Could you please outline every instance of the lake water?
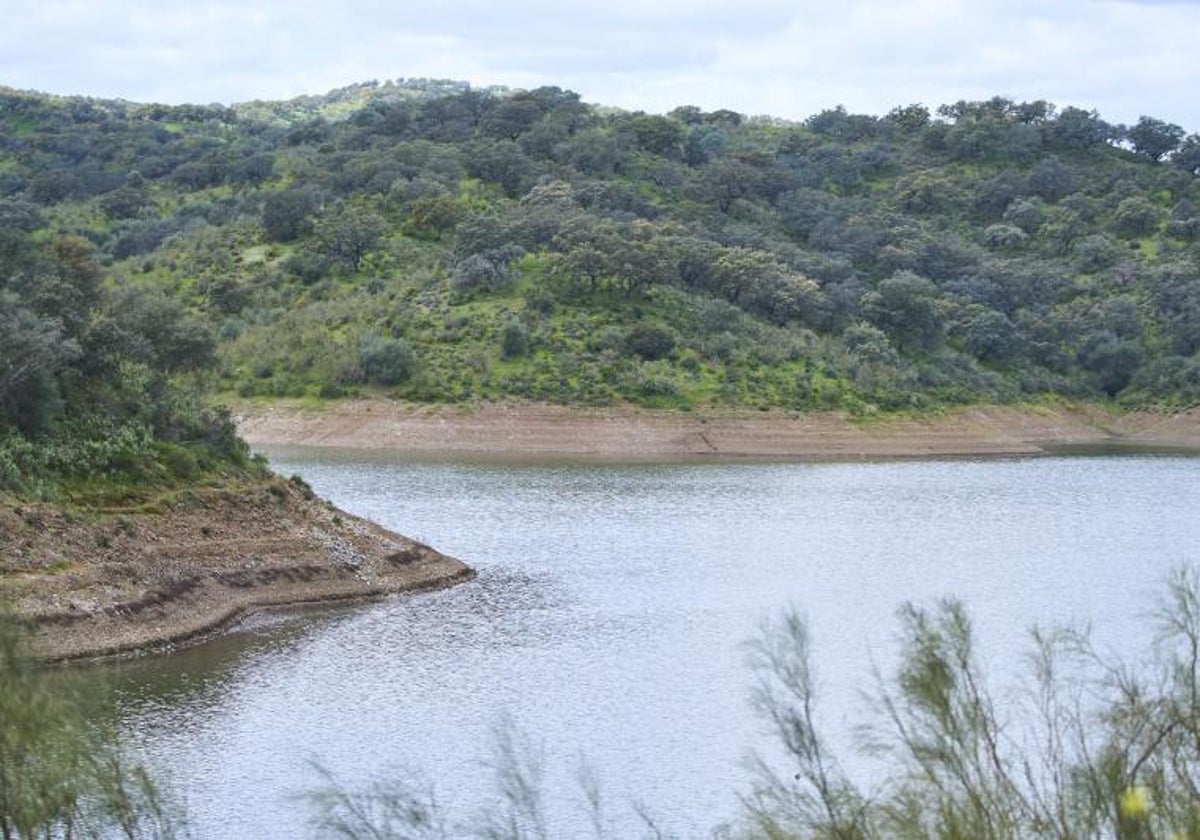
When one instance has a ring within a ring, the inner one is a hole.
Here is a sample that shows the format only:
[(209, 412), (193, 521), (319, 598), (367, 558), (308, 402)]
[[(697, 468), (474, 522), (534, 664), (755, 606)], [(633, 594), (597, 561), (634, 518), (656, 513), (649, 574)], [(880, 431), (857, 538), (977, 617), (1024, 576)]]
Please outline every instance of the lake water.
[(790, 603), (808, 615), (814, 639), (823, 721), (840, 749), (866, 714), (857, 690), (870, 687), (872, 663), (886, 673), (893, 660), (897, 606), (952, 595), (966, 602), (988, 672), (1009, 677), (1018, 671), (1029, 625), (1091, 621), (1099, 643), (1134, 658), (1149, 637), (1147, 618), (1170, 568), (1200, 560), (1200, 459), (1170, 456), (1090, 457), (852, 463), (720, 464), (519, 464), (412, 461), (362, 453), (309, 450), (272, 452), (272, 462), (282, 474), (300, 473), (334, 503), (464, 559), (480, 571), (477, 581), (449, 590), (353, 606), (256, 616), (219, 640), (177, 654), (106, 666), (115, 683), (122, 724), (139, 751), (173, 784), (199, 838), (303, 837), (309, 810), (303, 795), (323, 784), (317, 764), (353, 788), (395, 778), (431, 788), (451, 819), (471, 822), (494, 801), (496, 730), (507, 727), (540, 756), (553, 837), (591, 834), (579, 775), (585, 764), (601, 786), (605, 836), (644, 834), (638, 807), (674, 836), (696, 837), (737, 815), (737, 793), (747, 789), (746, 757), (753, 748), (771, 758), (776, 747), (750, 709), (745, 641)]

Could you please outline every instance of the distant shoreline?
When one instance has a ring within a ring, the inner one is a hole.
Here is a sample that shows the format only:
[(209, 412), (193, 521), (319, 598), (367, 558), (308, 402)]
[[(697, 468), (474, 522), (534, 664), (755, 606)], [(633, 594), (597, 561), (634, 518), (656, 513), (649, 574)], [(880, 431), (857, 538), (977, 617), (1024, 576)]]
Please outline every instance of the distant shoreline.
[(232, 406), (241, 433), (250, 444), (261, 447), (329, 447), (445, 456), (578, 458), (608, 460), (673, 459), (834, 459), (1044, 454), (1065, 448), (1118, 446), (1200, 451), (1200, 409), (1173, 413), (1145, 412), (1115, 413), (1101, 406), (981, 406), (953, 409), (937, 415), (860, 420), (839, 412), (800, 413), (750, 410), (653, 411), (624, 407), (592, 409), (532, 403), (488, 404), (471, 407), (403, 403), (377, 399), (355, 399), (316, 405), (284, 400), (265, 404), (249, 403)]

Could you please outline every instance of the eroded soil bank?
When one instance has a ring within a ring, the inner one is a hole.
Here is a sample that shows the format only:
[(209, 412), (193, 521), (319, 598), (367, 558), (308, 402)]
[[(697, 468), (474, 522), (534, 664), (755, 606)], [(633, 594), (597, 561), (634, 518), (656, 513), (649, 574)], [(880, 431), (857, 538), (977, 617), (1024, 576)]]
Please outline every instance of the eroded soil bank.
[(135, 509), (76, 512), (52, 506), (0, 504), (0, 596), (20, 615), (32, 620), (34, 653), (51, 660), (101, 656), (161, 647), (210, 633), (248, 610), (260, 607), (354, 598), (445, 586), (471, 578), (473, 572), (462, 562), (338, 509), (317, 498), (300, 482), (272, 479), (247, 486), (184, 491)]
[(1167, 414), (1150, 412), (1116, 413), (1094, 406), (1054, 407), (986, 406), (952, 410), (934, 417), (860, 420), (835, 412), (797, 414), (781, 412), (731, 411), (660, 412), (623, 408), (583, 409), (540, 404), (482, 405), (477, 407), (421, 406), (383, 400), (349, 400), (315, 406), (289, 401), (234, 406), (241, 434), (258, 447), (298, 445), (379, 449), (432, 454), (621, 458), (762, 457), (831, 458), (1034, 454), (1065, 446), (1124, 444), (1200, 449), (1200, 410)]

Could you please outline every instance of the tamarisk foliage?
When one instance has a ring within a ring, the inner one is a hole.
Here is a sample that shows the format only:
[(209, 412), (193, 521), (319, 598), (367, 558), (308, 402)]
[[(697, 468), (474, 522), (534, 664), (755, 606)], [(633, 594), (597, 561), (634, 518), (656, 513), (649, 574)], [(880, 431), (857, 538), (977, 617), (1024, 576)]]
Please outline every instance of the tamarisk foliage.
[(755, 703), (772, 724), (792, 763), (784, 772), (758, 761), (757, 781), (746, 798), (747, 836), (843, 838), (904, 837), (977, 838), (1200, 837), (1200, 578), (1194, 569), (1174, 573), (1155, 617), (1158, 642), (1136, 668), (1113, 663), (1100, 654), (1083, 633), (1032, 631), (1026, 681), (1018, 692), (993, 694), (977, 660), (971, 622), (960, 602), (945, 600), (928, 609), (906, 604), (900, 611), (901, 659), (891, 679), (880, 678), (871, 699), (875, 715), (863, 730), (862, 749), (883, 762), (883, 782), (869, 791), (854, 783), (831, 754), (815, 720), (816, 681), (810, 665), (810, 639), (806, 623), (791, 610), (754, 642), (754, 662), (760, 678)]

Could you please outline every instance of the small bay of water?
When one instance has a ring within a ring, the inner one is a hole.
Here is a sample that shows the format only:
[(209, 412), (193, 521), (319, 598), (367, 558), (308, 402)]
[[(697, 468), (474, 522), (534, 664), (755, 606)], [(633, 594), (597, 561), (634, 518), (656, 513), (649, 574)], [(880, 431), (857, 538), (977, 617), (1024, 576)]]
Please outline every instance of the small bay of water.
[(324, 783), (315, 763), (352, 788), (394, 778), (432, 788), (452, 820), (468, 820), (496, 800), (493, 760), (497, 728), (507, 727), (541, 758), (553, 837), (590, 834), (579, 776), (584, 765), (600, 784), (607, 837), (644, 834), (639, 807), (674, 836), (700, 836), (736, 815), (750, 749), (773, 757), (775, 746), (750, 707), (745, 642), (790, 603), (809, 617), (821, 695), (821, 716), (836, 747), (849, 748), (851, 731), (866, 715), (857, 691), (870, 688), (872, 663), (885, 673), (893, 660), (897, 607), (954, 595), (973, 616), (985, 669), (1003, 677), (1018, 673), (1030, 624), (1090, 623), (1100, 645), (1134, 658), (1149, 640), (1149, 613), (1170, 569), (1200, 560), (1200, 460), (1173, 456), (1089, 457), (851, 463), (697, 464), (478, 463), (419, 461), (351, 451), (281, 450), (269, 454), (278, 472), (299, 473), (333, 503), (462, 558), (479, 570), (478, 580), (452, 589), (354, 606), (259, 614), (219, 640), (176, 654), (105, 666), (117, 692), (122, 725), (138, 751), (172, 783), (199, 838), (304, 837), (309, 809), (303, 796)]

